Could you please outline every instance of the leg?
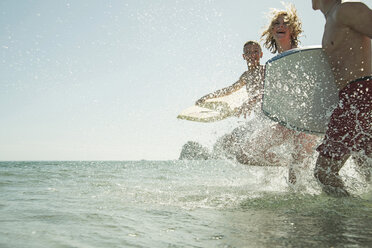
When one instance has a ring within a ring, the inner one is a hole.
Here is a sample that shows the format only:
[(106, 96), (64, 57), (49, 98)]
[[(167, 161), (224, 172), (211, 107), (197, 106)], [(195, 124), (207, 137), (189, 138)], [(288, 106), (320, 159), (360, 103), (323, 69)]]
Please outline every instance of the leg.
[(294, 185), (295, 183), (296, 185), (297, 179), (297, 178), (295, 170), (292, 165), (290, 165), (288, 173), (288, 182)]
[(247, 155), (244, 151), (243, 149), (239, 148), (239, 151), (238, 149), (235, 155), (236, 160), (240, 163), (242, 164), (246, 164), (248, 165), (252, 163), (252, 160)]
[(370, 156), (364, 155), (353, 155), (353, 159), (356, 164), (365, 178), (367, 182), (371, 182), (371, 171), (370, 171), (372, 168), (372, 154), (368, 155)]
[(294, 140), (294, 150), (292, 154), (291, 153), (292, 160), (289, 168), (289, 172), (288, 179), (289, 183), (294, 184), (296, 183), (296, 169), (307, 167), (306, 165), (303, 165), (304, 161), (307, 157), (311, 156), (315, 150), (315, 146), (317, 142), (317, 137), (313, 135), (302, 133), (300, 133), (295, 135)]
[(263, 130), (253, 139), (248, 142), (250, 143), (241, 148), (244, 150), (251, 151), (260, 155), (257, 155), (272, 164), (280, 163), (275, 154), (276, 153), (268, 151), (273, 147), (281, 145), (293, 135), (293, 131), (290, 130), (278, 124), (276, 124), (268, 130)]
[(225, 153), (233, 157), (238, 156), (242, 153), (241, 149), (242, 145), (246, 143), (247, 138), (251, 135), (252, 132), (247, 124), (236, 128), (230, 133), (225, 135), (221, 140), (221, 142), (222, 146), (221, 146)]
[(294, 184), (297, 182), (296, 169), (298, 169), (303, 162), (306, 157), (305, 151), (300, 141), (302, 140), (298, 137), (301, 135), (296, 135), (294, 138), (293, 143), (294, 141), (294, 150), (291, 154), (291, 159), (288, 172), (288, 179), (289, 183)]
[(319, 154), (314, 172), (314, 175), (320, 184), (324, 192), (330, 195), (341, 197), (344, 196), (349, 196), (349, 193), (345, 190), (343, 182), (338, 173), (347, 160), (351, 156), (349, 155), (344, 156), (341, 160), (337, 160), (320, 155)]
[(318, 138), (316, 136), (308, 134), (302, 133), (300, 133), (295, 136), (294, 141), (294, 146), (295, 146), (293, 154), (292, 152), (292, 157), (295, 163), (302, 163), (306, 157), (311, 156), (315, 150), (315, 146), (317, 143)]
[(314, 174), (315, 176), (323, 186), (323, 190), (330, 194), (341, 195), (349, 195), (344, 188), (342, 180), (338, 177), (338, 172), (350, 156), (350, 152), (360, 152), (364, 150), (366, 154), (371, 154), (371, 134), (372, 118), (371, 114), (372, 108), (372, 95), (370, 92), (371, 82), (367, 80), (365, 81), (359, 81), (346, 85), (339, 93), (339, 102), (336, 108), (334, 109), (330, 119), (323, 143), (317, 148), (319, 155)]
[(242, 134), (243, 133), (239, 131), (243, 128), (241, 127), (237, 127), (230, 133), (226, 134), (219, 138), (217, 140), (213, 148), (213, 151), (216, 157), (221, 158), (228, 159), (232, 159), (234, 158), (236, 153), (237, 153), (237, 148), (238, 144), (240, 141), (241, 137), (238, 136)]

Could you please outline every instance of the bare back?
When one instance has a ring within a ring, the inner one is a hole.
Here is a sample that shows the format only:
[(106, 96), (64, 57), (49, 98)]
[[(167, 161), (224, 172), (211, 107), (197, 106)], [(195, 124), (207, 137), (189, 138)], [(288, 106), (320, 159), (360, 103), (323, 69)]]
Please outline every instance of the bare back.
[[(359, 3), (342, 3), (333, 10), (328, 16), (326, 14), (326, 21), (322, 44), (324, 50), (327, 55), (334, 74), (337, 87), (340, 89), (344, 88), (349, 82), (362, 77), (371, 75), (371, 44), (370, 40), (372, 35), (372, 22), (370, 22), (372, 17), (372, 11), (364, 5)], [(360, 13), (361, 7), (365, 13)], [(350, 21), (350, 19), (357, 19), (354, 21)]]

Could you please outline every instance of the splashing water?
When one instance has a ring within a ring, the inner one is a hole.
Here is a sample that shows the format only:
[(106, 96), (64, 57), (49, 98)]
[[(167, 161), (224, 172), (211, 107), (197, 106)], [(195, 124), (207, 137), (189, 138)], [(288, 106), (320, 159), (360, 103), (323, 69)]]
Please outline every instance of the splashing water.
[(0, 228), (0, 247), (57, 247), (62, 246), (75, 247), (230, 247), (317, 246), (364, 246), (371, 243), (372, 221), (372, 198), (371, 191), (350, 162), (341, 172), (355, 197), (340, 199), (328, 197), (320, 193), (320, 189), (313, 179), (311, 168), (303, 170), (296, 188), (291, 188), (286, 184), (287, 167), (263, 167), (242, 165), (232, 161), (216, 160), (204, 161), (75, 162), (0, 162), (0, 187), (0, 217), (2, 221)]

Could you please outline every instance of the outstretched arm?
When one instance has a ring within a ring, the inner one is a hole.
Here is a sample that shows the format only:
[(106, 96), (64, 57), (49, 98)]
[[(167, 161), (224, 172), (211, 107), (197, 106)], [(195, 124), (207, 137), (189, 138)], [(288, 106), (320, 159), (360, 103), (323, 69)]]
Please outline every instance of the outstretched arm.
[(242, 76), (238, 81), (230, 86), (224, 88), (216, 91), (212, 93), (208, 94), (197, 100), (195, 104), (198, 105), (204, 102), (209, 99), (213, 98), (226, 96), (232, 94), (232, 93), (237, 91), (243, 87), (245, 84), (246, 86), (246, 81), (242, 79)]

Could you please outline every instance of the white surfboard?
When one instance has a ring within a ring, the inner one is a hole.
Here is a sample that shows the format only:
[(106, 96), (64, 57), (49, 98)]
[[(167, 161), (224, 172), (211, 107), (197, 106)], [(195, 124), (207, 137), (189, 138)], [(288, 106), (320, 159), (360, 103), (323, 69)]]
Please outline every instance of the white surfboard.
[(248, 98), (245, 86), (243, 88), (235, 92), (230, 95), (211, 99), (206, 100), (205, 102), (199, 105), (195, 105), (184, 110), (176, 118), (192, 121), (201, 122), (213, 122), (221, 120), (234, 115), (239, 107), (248, 99)]
[(317, 133), (321, 134), (325, 133), (331, 113), (338, 101), (338, 90), (334, 83), (333, 75), (324, 53), (320, 46), (293, 49), (276, 56), (266, 62), (266, 68), (264, 86), (264, 93), (262, 107), (263, 113), (273, 120), (276, 121), (289, 128), (310, 133)]
[(222, 113), (218, 111), (198, 106), (195, 105), (184, 110), (177, 116), (178, 119), (182, 119), (191, 121), (202, 122), (212, 122), (216, 121), (221, 120), (227, 117), (227, 116)]

